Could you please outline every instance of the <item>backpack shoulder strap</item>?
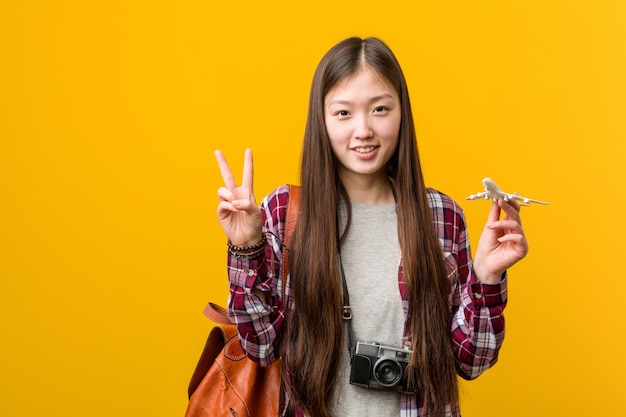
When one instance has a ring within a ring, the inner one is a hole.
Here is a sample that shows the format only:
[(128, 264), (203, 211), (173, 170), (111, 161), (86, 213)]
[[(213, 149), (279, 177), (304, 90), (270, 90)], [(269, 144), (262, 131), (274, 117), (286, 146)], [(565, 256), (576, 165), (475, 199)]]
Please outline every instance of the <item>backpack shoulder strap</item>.
[(288, 246), (289, 244), (299, 217), (300, 209), (300, 187), (296, 185), (289, 185), (289, 197), (287, 209), (286, 220), (286, 225), (284, 243)]
[(289, 272), (288, 252), (288, 248), (300, 214), (300, 187), (296, 185), (289, 185), (289, 196), (286, 217), (285, 232), (284, 239), (281, 274), (282, 278), (282, 299), (285, 300), (286, 292), (286, 286), (287, 276)]

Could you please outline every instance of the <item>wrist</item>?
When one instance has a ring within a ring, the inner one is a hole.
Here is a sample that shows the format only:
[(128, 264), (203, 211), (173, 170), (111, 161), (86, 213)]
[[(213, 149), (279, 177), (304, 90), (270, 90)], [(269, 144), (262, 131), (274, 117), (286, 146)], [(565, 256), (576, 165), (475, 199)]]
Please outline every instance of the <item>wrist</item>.
[(503, 275), (505, 271), (498, 272), (498, 271), (494, 272), (487, 269), (483, 267), (482, 263), (478, 262), (475, 259), (473, 266), (473, 272), (476, 279), (481, 283), (490, 285), (499, 283), (502, 279)]
[(227, 243), (228, 247), (228, 253), (236, 258), (241, 259), (253, 259), (261, 255), (263, 252), (267, 243), (267, 241), (264, 233), (262, 233), (261, 238), (254, 243), (250, 244), (236, 245), (232, 243), (229, 238)]
[(492, 285), (497, 284), (501, 282), (505, 272), (497, 273), (491, 273), (484, 271), (479, 271), (474, 268), (474, 276), (479, 282), (483, 284)]

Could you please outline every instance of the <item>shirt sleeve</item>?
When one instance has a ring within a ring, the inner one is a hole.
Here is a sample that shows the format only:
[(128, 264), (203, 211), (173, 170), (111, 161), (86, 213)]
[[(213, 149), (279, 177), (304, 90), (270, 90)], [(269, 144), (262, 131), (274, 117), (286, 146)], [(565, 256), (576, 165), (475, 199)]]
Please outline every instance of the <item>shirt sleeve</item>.
[(459, 374), (466, 379), (473, 379), (477, 377), (496, 363), (498, 359), (498, 354), (504, 340), (505, 328), (505, 322), (503, 312), (506, 304), (507, 290), (507, 281), (505, 275), (500, 283), (488, 285), (479, 282), (470, 270), (464, 284), (458, 286), (461, 300), (453, 317), (452, 332)]
[[(263, 231), (268, 243), (263, 253), (256, 259), (238, 259), (228, 254), (228, 273), (230, 288), (228, 307), (229, 318), (237, 325), (241, 346), (248, 357), (264, 366), (268, 366), (280, 357), (279, 349), (285, 316), (285, 303), (283, 299), (283, 277), (281, 273), (282, 253), (287, 204), (289, 195), (289, 186), (283, 186), (276, 189), (263, 200), (260, 206), (263, 218)], [(290, 290), (285, 284), (285, 298)]]
[(507, 302), (507, 281), (505, 273), (498, 284), (482, 284), (474, 275), (472, 268), (471, 250), (463, 211), (453, 200), (444, 195), (440, 194), (433, 205), (434, 218), (435, 224), (438, 229), (446, 260), (451, 288), (449, 300), (453, 316), (451, 329), (459, 376), (468, 379), (474, 379), (497, 362), (498, 354), (503, 342), (505, 330), (505, 324), (503, 312)]

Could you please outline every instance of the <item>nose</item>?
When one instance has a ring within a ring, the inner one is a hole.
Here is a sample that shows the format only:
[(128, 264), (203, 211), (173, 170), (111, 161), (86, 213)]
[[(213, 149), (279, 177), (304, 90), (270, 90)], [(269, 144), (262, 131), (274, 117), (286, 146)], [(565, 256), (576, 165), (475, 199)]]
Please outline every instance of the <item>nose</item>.
[(355, 122), (354, 131), (354, 137), (357, 139), (368, 139), (373, 137), (373, 132), (368, 115), (361, 115), (354, 118)]

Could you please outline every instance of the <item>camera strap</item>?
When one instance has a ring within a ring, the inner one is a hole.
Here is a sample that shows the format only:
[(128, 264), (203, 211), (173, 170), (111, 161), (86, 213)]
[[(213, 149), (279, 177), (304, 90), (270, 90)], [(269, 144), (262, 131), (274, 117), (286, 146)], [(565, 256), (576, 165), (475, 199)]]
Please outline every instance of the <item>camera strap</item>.
[(346, 339), (348, 350), (350, 354), (351, 358), (353, 354), (352, 331), (351, 323), (352, 317), (352, 310), (350, 304), (349, 298), (349, 294), (344, 270), (341, 258), (341, 252), (339, 248), (338, 253), (340, 270), (342, 282), (342, 293), (343, 301), (342, 314), (345, 325), (346, 333)]
[[(351, 363), (354, 355), (353, 344), (353, 335), (351, 323), (352, 317), (352, 311), (349, 298), (349, 293), (341, 256), (341, 239), (337, 231), (337, 239), (338, 256), (342, 285), (342, 301), (343, 299), (342, 315), (345, 325), (346, 341), (351, 360)], [(389, 183), (393, 196), (394, 200), (396, 203), (396, 214), (397, 212), (397, 196), (394, 184), (393, 179), (389, 178)], [(337, 230), (339, 232), (339, 219), (337, 218)]]

